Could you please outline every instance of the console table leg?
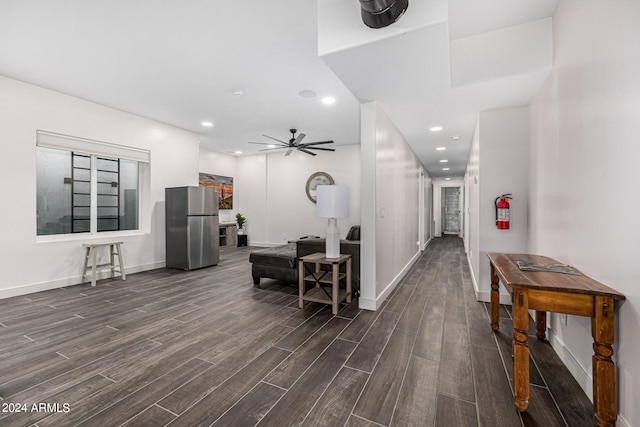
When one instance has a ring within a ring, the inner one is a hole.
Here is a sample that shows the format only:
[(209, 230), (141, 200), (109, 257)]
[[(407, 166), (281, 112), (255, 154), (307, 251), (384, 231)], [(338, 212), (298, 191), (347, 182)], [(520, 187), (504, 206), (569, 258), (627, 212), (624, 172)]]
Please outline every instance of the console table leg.
[(544, 341), (546, 337), (546, 314), (548, 314), (544, 311), (536, 311), (536, 335), (538, 339)]
[(513, 323), (514, 327), (514, 338), (513, 342), (514, 364), (513, 374), (514, 380), (514, 405), (522, 412), (527, 410), (529, 397), (529, 351), (527, 343), (528, 317), (528, 293), (526, 289), (514, 289)]
[(499, 291), (499, 279), (495, 271), (495, 268), (492, 263), (490, 266), (491, 276), (491, 291), (490, 295), (491, 303), (491, 326), (494, 331), (498, 331), (499, 327), (500, 304)]
[(595, 413), (595, 424), (600, 427), (613, 427), (617, 418), (616, 397), (616, 380), (615, 365), (611, 358), (613, 354), (612, 345), (614, 341), (614, 302), (612, 298), (595, 296), (595, 314), (592, 318), (592, 334), (594, 341), (593, 347), (594, 353), (592, 360), (593, 388), (593, 398)]

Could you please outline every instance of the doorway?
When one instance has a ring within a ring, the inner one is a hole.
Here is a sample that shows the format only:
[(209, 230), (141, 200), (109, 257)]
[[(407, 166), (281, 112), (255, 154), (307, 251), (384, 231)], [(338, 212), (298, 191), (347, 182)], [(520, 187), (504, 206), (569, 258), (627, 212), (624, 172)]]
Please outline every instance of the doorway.
[(441, 207), (441, 220), (442, 232), (445, 234), (460, 234), (460, 187), (442, 187), (441, 192), (442, 190), (441, 199), (442, 200)]

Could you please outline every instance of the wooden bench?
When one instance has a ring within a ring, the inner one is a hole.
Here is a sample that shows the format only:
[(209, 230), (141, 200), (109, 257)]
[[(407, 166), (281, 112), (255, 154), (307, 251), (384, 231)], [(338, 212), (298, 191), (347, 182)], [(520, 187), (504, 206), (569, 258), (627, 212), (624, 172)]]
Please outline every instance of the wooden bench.
[[(121, 247), (122, 247), (123, 242), (110, 242), (106, 243), (101, 243), (83, 244), (86, 250), (85, 254), (82, 281), (85, 284), (89, 269), (91, 272), (91, 285), (92, 287), (96, 286), (97, 272), (100, 270), (105, 270), (110, 269), (112, 279), (118, 272), (120, 275), (122, 280), (126, 280), (125, 268), (124, 267)], [(97, 264), (97, 252), (99, 248), (109, 246), (110, 262), (103, 264)], [(115, 260), (115, 254), (118, 258), (118, 266), (116, 269)], [(91, 265), (88, 264), (91, 259)]]
[(528, 309), (536, 310), (536, 336), (541, 340), (545, 340), (546, 326), (546, 312), (552, 312), (591, 317), (594, 354), (592, 360), (593, 399), (595, 414), (595, 424), (600, 427), (613, 427), (617, 418), (616, 393), (616, 370), (612, 359), (614, 338), (614, 300), (625, 300), (624, 295), (582, 274), (570, 274), (542, 271), (524, 271), (519, 268), (517, 261), (544, 264), (561, 264), (554, 259), (537, 255), (519, 254), (487, 253), (491, 269), (491, 326), (494, 331), (499, 329), (499, 281), (503, 284), (510, 293), (513, 301), (513, 357), (514, 405), (521, 411), (526, 411), (529, 404), (529, 352), (527, 344), (527, 333), (529, 320)]

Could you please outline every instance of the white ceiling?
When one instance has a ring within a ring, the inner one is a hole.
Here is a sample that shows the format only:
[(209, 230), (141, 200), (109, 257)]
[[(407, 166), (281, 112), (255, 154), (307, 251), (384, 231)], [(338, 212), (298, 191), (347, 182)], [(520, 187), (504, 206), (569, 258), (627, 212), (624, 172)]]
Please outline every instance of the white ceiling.
[[(410, 0), (408, 11), (398, 22), (384, 29), (372, 30), (361, 23), (358, 0), (280, 0), (258, 1), (184, 0), (180, 1), (136, 0), (58, 0), (54, 1), (4, 0), (0, 2), (0, 74), (200, 133), (202, 146), (228, 154), (240, 149), (246, 156), (264, 147), (247, 142), (268, 142), (263, 133), (287, 141), (291, 127), (307, 134), (305, 142), (330, 139), (336, 142), (337, 153), (321, 152), (319, 156), (339, 155), (339, 145), (359, 143), (359, 102), (379, 101), (434, 178), (463, 175), (478, 111), (527, 104), (548, 73), (552, 63), (551, 16), (559, 0), (428, 0)], [(338, 99), (334, 105), (324, 105), (319, 100), (328, 94)], [(302, 98), (299, 91), (314, 90), (316, 98)], [(441, 133), (429, 132), (429, 126), (443, 125)], [(201, 126), (204, 120), (214, 122), (212, 129)], [(234, 88), (244, 91), (240, 98), (232, 94)], [(444, 152), (434, 150), (438, 145), (448, 148)], [(450, 170), (442, 171), (444, 157)], [(452, 141), (451, 135), (460, 135), (460, 140)]]

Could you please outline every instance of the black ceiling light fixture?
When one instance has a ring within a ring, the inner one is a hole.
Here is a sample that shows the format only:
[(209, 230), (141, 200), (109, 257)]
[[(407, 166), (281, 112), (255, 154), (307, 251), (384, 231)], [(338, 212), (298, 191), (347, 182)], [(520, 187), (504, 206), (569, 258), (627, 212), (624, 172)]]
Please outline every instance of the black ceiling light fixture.
[(361, 7), (361, 14), (364, 24), (373, 29), (386, 27), (395, 22), (402, 16), (408, 7), (408, 0), (359, 0)]

